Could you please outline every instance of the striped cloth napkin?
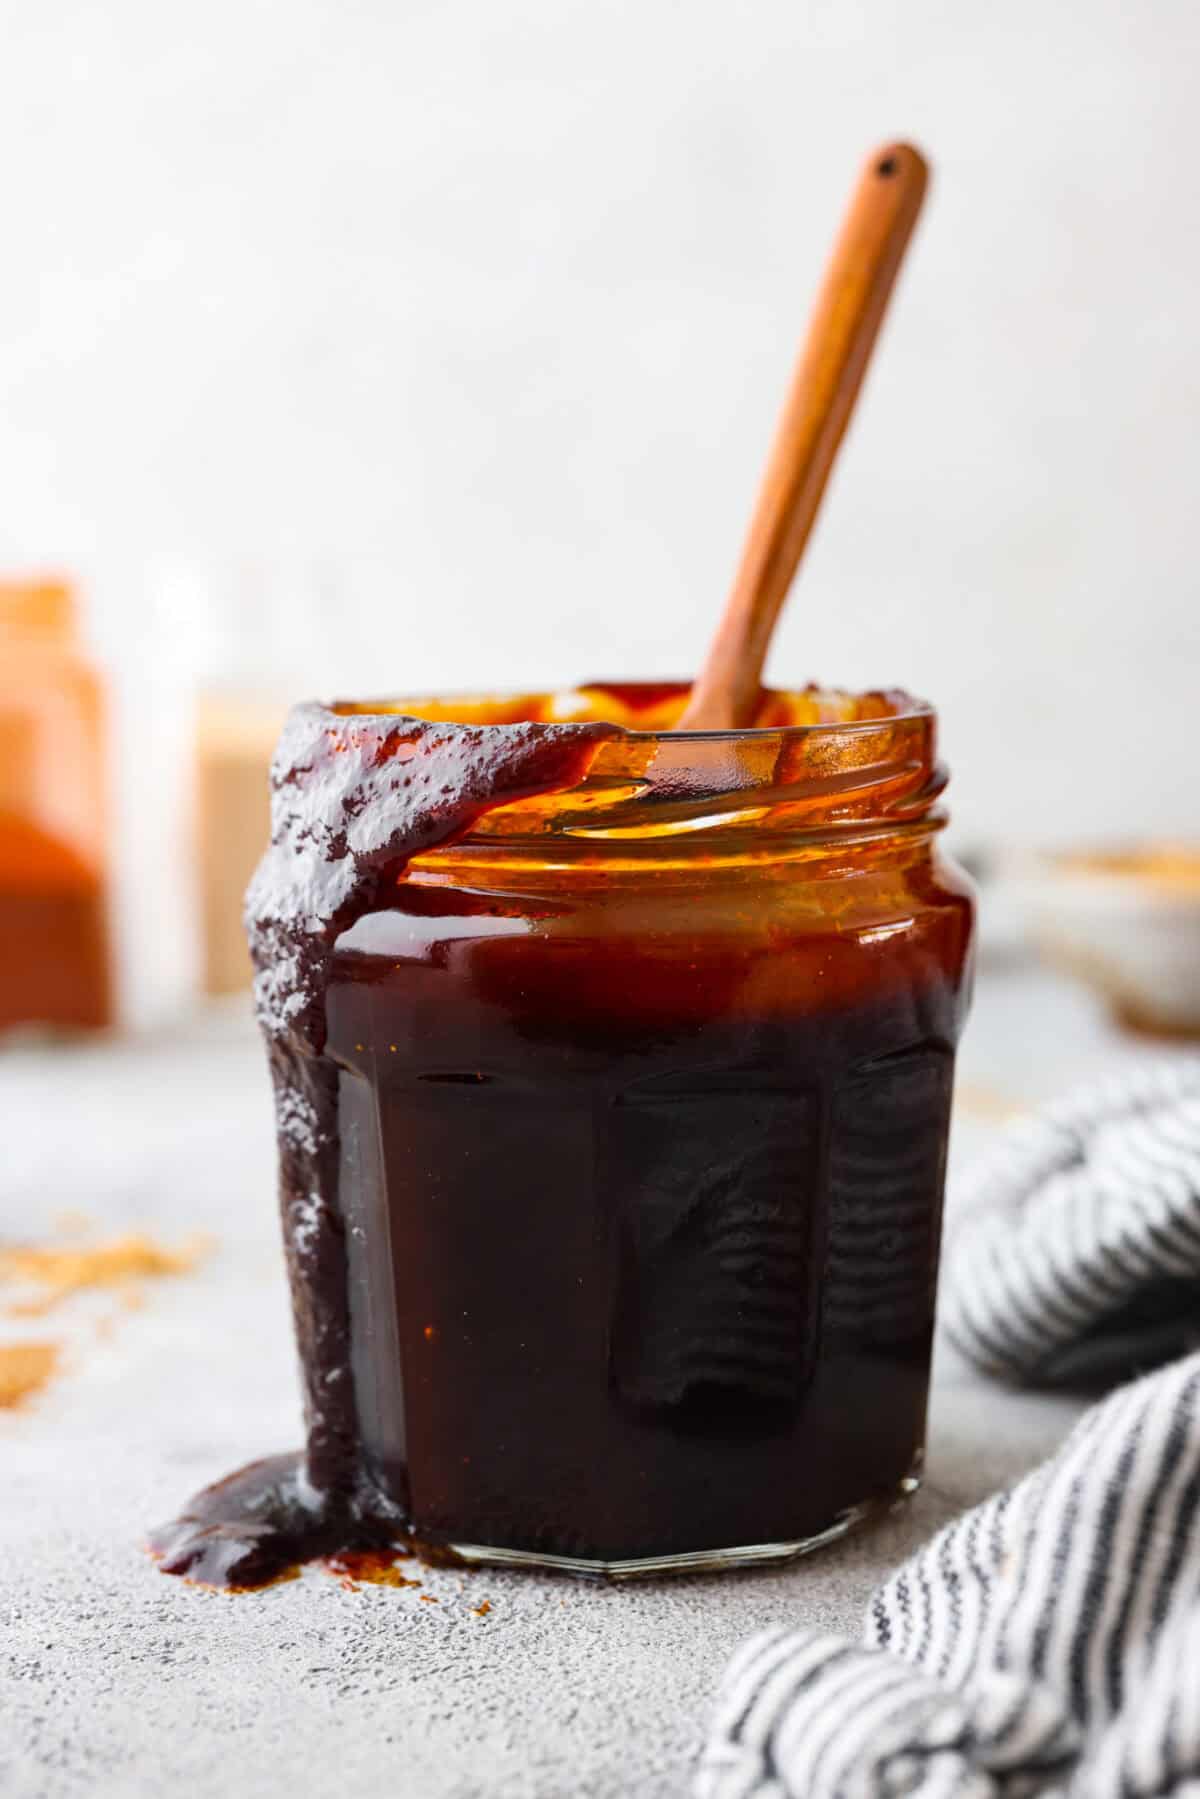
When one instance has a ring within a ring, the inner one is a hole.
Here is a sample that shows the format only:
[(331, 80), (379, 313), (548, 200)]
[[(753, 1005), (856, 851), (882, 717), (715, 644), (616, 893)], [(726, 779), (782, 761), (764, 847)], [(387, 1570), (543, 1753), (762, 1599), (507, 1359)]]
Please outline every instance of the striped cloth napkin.
[[(727, 1671), (695, 1785), (696, 1799), (1109, 1799), (1200, 1799), (1200, 1354), (1193, 1353), (1116, 1391), (1086, 1414), (1051, 1461), (946, 1527), (873, 1596), (860, 1643), (802, 1630), (776, 1630), (747, 1642)], [(1185, 1060), (1091, 1087), (1008, 1131), (962, 1192), (944, 1274), (943, 1329), (987, 1371), (1019, 1382), (1072, 1384), (1118, 1379), (1200, 1342), (1200, 1060)]]

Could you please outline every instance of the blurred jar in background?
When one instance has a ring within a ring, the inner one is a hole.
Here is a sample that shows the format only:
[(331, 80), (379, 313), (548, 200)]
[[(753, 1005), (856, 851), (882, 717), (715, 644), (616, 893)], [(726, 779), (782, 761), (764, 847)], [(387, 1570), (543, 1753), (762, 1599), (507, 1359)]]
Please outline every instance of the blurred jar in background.
[(269, 767), (286, 706), (266, 694), (223, 690), (219, 687), (201, 687), (196, 702), (196, 821), (201, 947), (201, 982), (207, 995), (222, 995), (238, 991), (250, 985), (251, 968), (242, 916), (243, 898), (250, 876), (269, 838)]
[(194, 870), (199, 989), (208, 996), (230, 995), (250, 987), (251, 969), (242, 916), (245, 888), (269, 837), (269, 768), (287, 707), (305, 690), (302, 670), (319, 660), (323, 633), (318, 583), (285, 563), (244, 560), (221, 568), (191, 566), (160, 570), (153, 599), (161, 633), (185, 651), (192, 730), (189, 806), (192, 818), (191, 866)]
[(100, 679), (79, 646), (74, 592), (64, 579), (0, 579), (0, 1031), (19, 1025), (101, 1029), (112, 1022), (112, 989), (108, 920), (108, 815), (105, 693)]
[(110, 569), (89, 584), (90, 623), (112, 685), (114, 834), (113, 882), (120, 1020), (131, 1031), (171, 1031), (188, 1018), (204, 996), (234, 996), (225, 1018), (251, 1017), (246, 995), (251, 973), (242, 920), (243, 893), (269, 835), (269, 768), (282, 720), (296, 699), (342, 691), (369, 691), (392, 661), (381, 641), (379, 596), (395, 589), (394, 571), (371, 558), (350, 563), (279, 552), (249, 556), (156, 557), (139, 568)]

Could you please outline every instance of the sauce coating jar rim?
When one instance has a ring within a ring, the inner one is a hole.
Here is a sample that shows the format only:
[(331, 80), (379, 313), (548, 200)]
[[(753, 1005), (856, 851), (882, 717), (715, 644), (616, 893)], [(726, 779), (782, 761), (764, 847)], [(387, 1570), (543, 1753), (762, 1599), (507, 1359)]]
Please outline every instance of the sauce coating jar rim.
[[(508, 695), (413, 701), (339, 701), (326, 709), (331, 732), (353, 731), (355, 721), (394, 725), (406, 718), (478, 732), (481, 743), (509, 727), (545, 724), (560, 733), (594, 736), (594, 750), (582, 777), (572, 785), (490, 807), (452, 844), (414, 859), (414, 868), (437, 858), (496, 852), (575, 859), (589, 851), (668, 861), (696, 856), (765, 853), (818, 856), (885, 836), (926, 837), (946, 822), (937, 802), (949, 777), (937, 758), (937, 716), (932, 706), (897, 690), (854, 694), (816, 689), (765, 698), (763, 713), (809, 714), (804, 722), (758, 724), (738, 730), (690, 732), (625, 724), (622, 717), (659, 718), (682, 706), (687, 686), (628, 683), (612, 691), (620, 697), (612, 709), (620, 722), (559, 716), (578, 697), (581, 711), (589, 696)], [(605, 690), (595, 690), (594, 710), (600, 712)]]

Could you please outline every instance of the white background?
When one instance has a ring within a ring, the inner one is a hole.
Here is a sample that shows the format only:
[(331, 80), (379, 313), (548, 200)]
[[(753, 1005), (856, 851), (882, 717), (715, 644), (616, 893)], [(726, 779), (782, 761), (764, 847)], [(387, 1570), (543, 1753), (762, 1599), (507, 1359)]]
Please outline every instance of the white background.
[(1196, 135), (1199, 15), (1189, 0), (751, 0), (215, 0), (188, 8), (137, 0), (0, 0), (0, 145), (5, 269), (0, 301), (0, 560), (75, 565), (89, 578), (96, 636), (114, 659), (155, 668), (142, 597), (164, 563), (221, 570), (250, 608), (259, 573), (273, 595), (250, 654), (287, 685), (406, 690), (691, 670), (724, 595), (777, 405), (831, 235), (861, 155), (881, 137), (911, 135), (935, 161), (936, 185), (772, 665), (777, 679), (907, 684), (940, 703), (960, 838), (1041, 841), (1193, 826), (1197, 664), (1196, 424), (1200, 409), (1200, 149)]

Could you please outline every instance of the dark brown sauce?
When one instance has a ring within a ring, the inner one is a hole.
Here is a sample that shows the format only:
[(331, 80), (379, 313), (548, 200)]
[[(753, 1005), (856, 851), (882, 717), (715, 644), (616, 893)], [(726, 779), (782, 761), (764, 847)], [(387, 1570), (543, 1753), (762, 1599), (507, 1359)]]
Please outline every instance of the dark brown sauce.
[(247, 919), (256, 976), (256, 1006), (267, 1045), (276, 1103), (282, 1222), (304, 1394), (306, 1452), (259, 1461), (200, 1492), (174, 1521), (154, 1531), (149, 1544), (162, 1571), (225, 1590), (257, 1588), (287, 1577), (297, 1564), (345, 1550), (380, 1548), (403, 1538), (407, 1520), (377, 1492), (361, 1468), (356, 1404), (350, 1369), (344, 1222), (338, 1186), (337, 1069), (324, 1055), (326, 981), (335, 938), (403, 875), (411, 856), (460, 836), (489, 807), (575, 784), (610, 728), (535, 724), (485, 728), (428, 723), (404, 716), (335, 718), (316, 705), (296, 708), (286, 724), (272, 770), (272, 842), (247, 898)]
[[(472, 904), (493, 925), (497, 902), (413, 885), (371, 923), (377, 954), (338, 950), (329, 981), (330, 1054), (340, 1063), (344, 1193), (348, 1209), (352, 1359), (366, 1467), (424, 1540), (511, 1547), (590, 1562), (644, 1559), (808, 1538), (868, 1501), (899, 1491), (922, 1447), (933, 1323), (941, 1197), (966, 930), (965, 902), (930, 900), (913, 944), (876, 968), (870, 993), (848, 997), (865, 952), (826, 933), (771, 942), (773, 990), (758, 989), (743, 944), (694, 938), (689, 964), (638, 935), (587, 937), (569, 915), (536, 936), (468, 935)], [(813, 1003), (823, 984), (839, 997)]]
[(313, 1496), (306, 1487), (303, 1454), (295, 1452), (257, 1460), (197, 1494), (176, 1520), (151, 1532), (146, 1545), (162, 1572), (179, 1576), (195, 1584), (230, 1592), (254, 1591), (296, 1578), (305, 1562), (320, 1561), (343, 1585), (374, 1584), (400, 1588), (421, 1586), (421, 1580), (404, 1576), (395, 1563), (416, 1561), (427, 1567), (471, 1571), (470, 1565), (442, 1545), (423, 1543), (412, 1537), (397, 1509), (380, 1495), (373, 1509), (329, 1495)]
[[(508, 1545), (549, 1555), (619, 1560), (797, 1538), (903, 1481), (922, 1439), (953, 1045), (962, 1019), (970, 902), (945, 888), (915, 896), (929, 916), (907, 952), (837, 960), (836, 931), (777, 945), (783, 989), (769, 966), (749, 991), (736, 946), (706, 943), (688, 963), (633, 936), (601, 944), (519, 897), (516, 912), (559, 932), (551, 957), (520, 935), (463, 943), (462, 920), (497, 905), (405, 882), (411, 858), (463, 835), (488, 807), (577, 785), (612, 728), (602, 725), (465, 727), (305, 707), (292, 714), (275, 761), (272, 846), (249, 894), (248, 919), (278, 1116), (281, 1209), (305, 1399), (307, 1452), (256, 1463), (201, 1493), (151, 1544), (162, 1570), (226, 1590), (267, 1586), (309, 1559), (409, 1555), (457, 1564), (452, 1542)], [(454, 914), (448, 953), (405, 957), (404, 931)], [(340, 940), (368, 912), (400, 935), (385, 955), (359, 953)], [(360, 1158), (368, 1138), (382, 1162), (372, 1175)], [(401, 1335), (375, 1330), (391, 1306)], [(368, 1235), (371, 1269), (352, 1251)], [(436, 1191), (439, 1230), (425, 1228)]]
[(295, 1577), (304, 1562), (341, 1553), (349, 1548), (396, 1553), (405, 1526), (392, 1507), (372, 1513), (339, 1496), (321, 1495), (315, 1501), (306, 1488), (301, 1453), (263, 1458), (199, 1492), (174, 1521), (151, 1532), (147, 1545), (162, 1571), (202, 1585), (232, 1591), (256, 1590)]

